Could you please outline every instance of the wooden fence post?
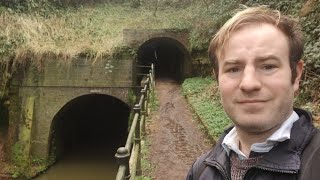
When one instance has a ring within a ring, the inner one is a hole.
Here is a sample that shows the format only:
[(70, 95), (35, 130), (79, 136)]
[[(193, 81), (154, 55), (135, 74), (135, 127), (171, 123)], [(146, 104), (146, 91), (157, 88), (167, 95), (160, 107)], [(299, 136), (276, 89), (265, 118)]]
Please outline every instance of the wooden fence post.
[(136, 175), (140, 176), (142, 174), (141, 165), (141, 133), (140, 128), (141, 112), (141, 106), (143, 106), (144, 105), (136, 104), (133, 109), (134, 109), (134, 113), (139, 113), (139, 116), (138, 121), (136, 127), (134, 140), (135, 144), (138, 144), (138, 152), (139, 150), (138, 154), (137, 161), (136, 171)]

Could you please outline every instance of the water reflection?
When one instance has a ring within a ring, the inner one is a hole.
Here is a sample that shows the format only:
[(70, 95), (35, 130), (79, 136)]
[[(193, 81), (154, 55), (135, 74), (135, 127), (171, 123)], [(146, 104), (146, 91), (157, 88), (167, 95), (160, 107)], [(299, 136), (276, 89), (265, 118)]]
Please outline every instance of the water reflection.
[(36, 180), (72, 180), (70, 179), (79, 180), (114, 180), (116, 176), (118, 166), (117, 165), (114, 156), (114, 152), (110, 152), (110, 150), (106, 149), (83, 149), (80, 151), (74, 152), (65, 156), (50, 168), (44, 173), (33, 179)]

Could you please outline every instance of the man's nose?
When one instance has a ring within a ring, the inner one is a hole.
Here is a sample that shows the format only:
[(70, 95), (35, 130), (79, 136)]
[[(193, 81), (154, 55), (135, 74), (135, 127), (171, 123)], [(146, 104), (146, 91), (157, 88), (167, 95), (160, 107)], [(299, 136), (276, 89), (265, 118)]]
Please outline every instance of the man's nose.
[(259, 77), (254, 67), (246, 67), (243, 72), (241, 79), (240, 85), (239, 86), (241, 90), (247, 92), (259, 90), (261, 87), (261, 82)]

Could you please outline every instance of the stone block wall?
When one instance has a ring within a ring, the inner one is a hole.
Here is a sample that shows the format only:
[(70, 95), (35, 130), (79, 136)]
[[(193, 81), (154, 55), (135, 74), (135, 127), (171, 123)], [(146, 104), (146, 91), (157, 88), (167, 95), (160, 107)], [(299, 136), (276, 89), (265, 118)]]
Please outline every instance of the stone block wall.
[(123, 40), (124, 44), (125, 44), (132, 47), (138, 47), (145, 42), (151, 39), (165, 37), (174, 39), (181, 43), (189, 52), (191, 49), (189, 41), (189, 32), (188, 30), (184, 30), (164, 29), (124, 29), (123, 32)]
[[(67, 65), (59, 63), (59, 61), (47, 61), (41, 72), (35, 66), (31, 65), (25, 70), (18, 73), (11, 84), (10, 94), (11, 104), (9, 108), (9, 136), (8, 143), (12, 146), (18, 142), (22, 147), (22, 151), (30, 153), (25, 155), (27, 159), (29, 157), (44, 158), (48, 158), (49, 152), (49, 138), (52, 121), (61, 108), (73, 99), (85, 95), (94, 93), (110, 95), (119, 99), (126, 103), (129, 103), (128, 93), (132, 88), (132, 60), (128, 59), (118, 60), (107, 60), (96, 62), (81, 58)], [(26, 137), (31, 137), (30, 141), (26, 141)]]

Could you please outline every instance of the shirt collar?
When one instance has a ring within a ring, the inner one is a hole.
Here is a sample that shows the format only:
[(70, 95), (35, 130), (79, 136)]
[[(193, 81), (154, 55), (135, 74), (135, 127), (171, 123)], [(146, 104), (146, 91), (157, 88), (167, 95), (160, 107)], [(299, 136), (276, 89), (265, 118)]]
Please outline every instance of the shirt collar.
[[(272, 134), (265, 142), (261, 143), (256, 143), (252, 144), (251, 149), (251, 151), (262, 153), (264, 152), (268, 152), (279, 142), (286, 141), (284, 140), (290, 139), (291, 130), (293, 123), (299, 119), (299, 118), (298, 114), (294, 111), (293, 111), (290, 117), (283, 122), (279, 129)], [(249, 158), (244, 155), (239, 148), (239, 139), (236, 130), (235, 126), (224, 138), (222, 144), (222, 146), (226, 151), (229, 156), (230, 154), (231, 149), (233, 151), (237, 154), (240, 159), (245, 159)]]

